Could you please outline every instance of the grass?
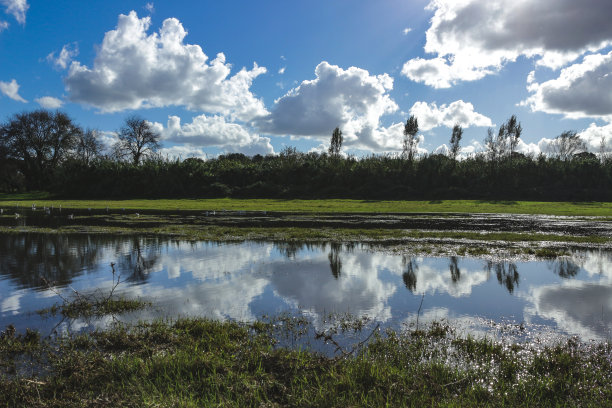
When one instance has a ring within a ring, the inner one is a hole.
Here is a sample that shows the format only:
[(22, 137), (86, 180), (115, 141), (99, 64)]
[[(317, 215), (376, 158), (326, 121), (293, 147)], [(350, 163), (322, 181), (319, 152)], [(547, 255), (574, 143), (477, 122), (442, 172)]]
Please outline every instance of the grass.
[(358, 200), (328, 199), (324, 200), (272, 199), (182, 199), (120, 200), (73, 200), (53, 199), (46, 193), (9, 194), (0, 194), (0, 208), (17, 206), (28, 207), (35, 203), (39, 208), (46, 206), (80, 209), (101, 209), (154, 210), (172, 211), (181, 210), (200, 211), (213, 210), (217, 211), (224, 210), (267, 211), (317, 213), (496, 213), (576, 216), (593, 216), (612, 217), (612, 203), (604, 202), (547, 202), (462, 200), (408, 201)]
[(88, 317), (95, 316), (115, 315), (143, 309), (150, 306), (150, 303), (137, 299), (112, 298), (106, 299), (98, 299), (80, 298), (68, 303), (54, 305), (49, 308), (42, 309), (36, 312), (43, 316), (48, 314), (53, 315), (61, 314), (63, 317), (70, 318)]
[(612, 347), (608, 343), (584, 344), (571, 340), (547, 347), (519, 344), (510, 345), (491, 340), (457, 336), (453, 328), (443, 323), (434, 323), (422, 330), (377, 333), (353, 354), (326, 356), (307, 349), (279, 347), (275, 339), (274, 325), (261, 322), (246, 324), (198, 319), (183, 319), (175, 322), (156, 322), (134, 326), (115, 326), (106, 330), (63, 337), (49, 343), (34, 335), (3, 334), (0, 338), (0, 353), (8, 358), (7, 364), (30, 359), (37, 365), (39, 374), (0, 374), (0, 406), (69, 407), (96, 406), (154, 406), (158, 407), (251, 406), (328, 406), (332, 407), (369, 406), (608, 406), (612, 403)]
[[(0, 233), (24, 233), (28, 232), (54, 234), (90, 233), (95, 234), (131, 234), (165, 236), (189, 240), (232, 241), (254, 240), (314, 242), (324, 241), (345, 242), (375, 242), (401, 244), (408, 244), (413, 241), (428, 242), (433, 245), (453, 245), (465, 240), (505, 247), (516, 245), (528, 245), (530, 248), (524, 248), (526, 254), (541, 257), (552, 257), (566, 254), (566, 249), (542, 248), (539, 246), (585, 244), (606, 245), (612, 242), (610, 237), (591, 235), (587, 236), (534, 233), (505, 232), (443, 231), (389, 229), (335, 228), (234, 227), (218, 226), (193, 226), (185, 224), (147, 228), (140, 228), (135, 226), (119, 227), (71, 226), (56, 228), (26, 227), (0, 227)], [(468, 254), (472, 256), (486, 255), (490, 251), (485, 247), (472, 247), (468, 248), (464, 246), (459, 249), (461, 256)]]

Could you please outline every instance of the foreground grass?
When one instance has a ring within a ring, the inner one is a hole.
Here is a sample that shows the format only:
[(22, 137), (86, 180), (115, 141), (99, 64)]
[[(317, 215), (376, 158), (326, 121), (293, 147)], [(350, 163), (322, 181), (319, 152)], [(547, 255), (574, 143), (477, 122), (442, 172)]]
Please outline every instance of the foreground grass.
[[(0, 406), (65, 407), (98, 406), (181, 406), (190, 407), (213, 406), (501, 406), (610, 406), (612, 399), (611, 361), (612, 349), (610, 344), (581, 344), (571, 340), (554, 346), (537, 348), (520, 344), (506, 345), (489, 340), (457, 337), (450, 326), (434, 323), (425, 330), (403, 333), (389, 332), (374, 335), (367, 345), (336, 357), (325, 356), (311, 351), (278, 347), (275, 342), (277, 325), (259, 322), (250, 325), (197, 319), (166, 323), (158, 322), (131, 327), (119, 326), (106, 330), (45, 341), (32, 331), (22, 335), (6, 332), (0, 336), (0, 355), (5, 374), (0, 375)], [(40, 375), (18, 368), (25, 361), (33, 361)]]
[(270, 199), (164, 199), (142, 200), (68, 200), (52, 199), (47, 193), (29, 193), (27, 194), (0, 194), (0, 207), (30, 207), (35, 203), (40, 209), (44, 206), (83, 209), (91, 208), (96, 209), (157, 210), (167, 211), (186, 210), (194, 211), (221, 210), (268, 211), (318, 213), (493, 213), (586, 216), (597, 216), (612, 217), (612, 203), (603, 202), (552, 202), (467, 200), (405, 201), (359, 200), (328, 199), (324, 200)]

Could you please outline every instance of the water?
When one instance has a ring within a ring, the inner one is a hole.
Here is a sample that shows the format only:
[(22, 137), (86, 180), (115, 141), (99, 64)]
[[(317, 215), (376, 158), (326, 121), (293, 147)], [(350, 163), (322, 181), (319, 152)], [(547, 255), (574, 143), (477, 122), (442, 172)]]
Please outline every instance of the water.
[[(491, 261), (466, 257), (410, 257), (364, 244), (304, 244), (264, 242), (221, 243), (181, 241), (158, 237), (95, 235), (0, 234), (0, 329), (13, 323), (19, 331), (31, 326), (45, 332), (78, 330), (103, 326), (117, 319), (133, 322), (158, 318), (176, 318), (182, 316), (199, 316), (246, 321), (281, 313), (304, 316), (320, 328), (330, 313), (349, 313), (355, 316), (367, 316), (384, 327), (401, 328), (415, 323), (418, 314), (420, 321), (447, 319), (475, 333), (484, 331), (494, 323), (512, 323), (519, 327), (537, 327), (566, 335), (576, 335), (585, 340), (605, 340), (610, 338), (612, 326), (612, 251), (574, 251), (570, 256), (553, 261)], [(60, 317), (40, 317), (36, 311), (62, 301), (58, 295), (70, 297), (74, 290), (84, 294), (96, 292), (108, 293), (113, 283), (111, 262), (123, 281), (117, 292), (123, 296), (153, 301), (153, 308), (120, 316), (99, 319), (62, 321)]]

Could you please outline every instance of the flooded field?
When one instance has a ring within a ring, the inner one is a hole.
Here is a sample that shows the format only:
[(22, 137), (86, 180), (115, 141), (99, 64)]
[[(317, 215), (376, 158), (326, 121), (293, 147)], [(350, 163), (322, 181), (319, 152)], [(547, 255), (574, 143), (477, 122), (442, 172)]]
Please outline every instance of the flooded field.
[[(471, 333), (484, 333), (493, 326), (505, 325), (519, 332), (532, 330), (578, 336), (584, 340), (605, 340), (610, 338), (612, 325), (612, 252), (604, 249), (567, 251), (567, 255), (550, 260), (489, 258), (409, 256), (396, 248), (364, 243), (235, 242), (187, 241), (160, 237), (72, 234), (0, 233), (0, 328), (12, 323), (21, 332), (27, 327), (39, 329), (44, 334), (53, 330), (68, 331), (104, 326), (116, 319), (130, 321), (196, 316), (247, 321), (283, 313), (305, 317), (321, 327), (329, 314), (348, 313), (356, 317), (366, 316), (382, 326), (400, 329), (420, 321), (448, 319)], [(154, 307), (124, 315), (91, 320), (62, 320), (60, 316), (40, 316), (36, 311), (49, 307), (74, 294), (107, 293), (113, 285), (111, 262), (123, 281), (117, 289), (117, 295), (151, 301)]]

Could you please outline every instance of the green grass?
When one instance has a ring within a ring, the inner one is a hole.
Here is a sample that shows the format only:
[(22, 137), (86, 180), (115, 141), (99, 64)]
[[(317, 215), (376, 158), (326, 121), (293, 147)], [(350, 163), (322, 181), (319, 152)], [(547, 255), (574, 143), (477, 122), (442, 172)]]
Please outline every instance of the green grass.
[(319, 213), (496, 213), (565, 215), (572, 216), (597, 216), (612, 217), (612, 203), (592, 202), (550, 202), (459, 200), (429, 201), (392, 201), (331, 199), (327, 200), (292, 200), (270, 199), (164, 199), (142, 200), (68, 200), (52, 199), (45, 193), (29, 193), (27, 194), (0, 194), (0, 208), (17, 206), (28, 207), (35, 203), (40, 208), (44, 206), (83, 209), (89, 208), (96, 209), (165, 210), (224, 210), (268, 211)]
[[(528, 244), (539, 245), (543, 243), (568, 244), (608, 244), (612, 242), (612, 238), (603, 236), (587, 236), (510, 232), (496, 232), (492, 233), (467, 231), (443, 231), (384, 229), (338, 228), (296, 228), (204, 226), (191, 226), (186, 224), (147, 228), (140, 228), (136, 226), (116, 227), (81, 226), (69, 226), (57, 228), (23, 227), (0, 227), (0, 233), (22, 233), (26, 232), (56, 234), (86, 233), (99, 234), (121, 234), (166, 235), (187, 240), (234, 241), (255, 240), (278, 241), (333, 241), (342, 242), (363, 241), (371, 242), (408, 243), (412, 240), (433, 240), (432, 244), (448, 245), (458, 243), (457, 240), (470, 240), (504, 246), (515, 244)], [(488, 253), (486, 249), (472, 248), (464, 248), (462, 255), (468, 254), (474, 256)], [(550, 257), (546, 250), (539, 251), (536, 246), (529, 254), (544, 257)], [(556, 249), (549, 251), (560, 252)]]
[(390, 331), (372, 336), (368, 344), (353, 349), (352, 353), (327, 357), (306, 349), (277, 347), (275, 340), (275, 325), (261, 322), (246, 324), (195, 319), (184, 319), (171, 323), (157, 322), (130, 327), (120, 326), (87, 334), (74, 335), (47, 342), (34, 335), (3, 334), (0, 338), (0, 350), (7, 366), (29, 359), (42, 370), (40, 375), (23, 373), (0, 375), (0, 406), (72, 407), (95, 406), (215, 407), (284, 406), (298, 407), (471, 406), (608, 406), (612, 405), (611, 344), (582, 344), (572, 340), (546, 347), (496, 342), (491, 340), (457, 337), (453, 328), (442, 323), (434, 323), (424, 329), (401, 333)]
[(43, 316), (48, 314), (53, 315), (60, 314), (67, 318), (73, 318), (97, 316), (115, 315), (143, 309), (149, 307), (150, 303), (138, 299), (110, 298), (106, 299), (98, 298), (93, 299), (89, 298), (77, 298), (72, 301), (61, 304), (57, 304), (48, 308), (37, 311), (37, 313)]

